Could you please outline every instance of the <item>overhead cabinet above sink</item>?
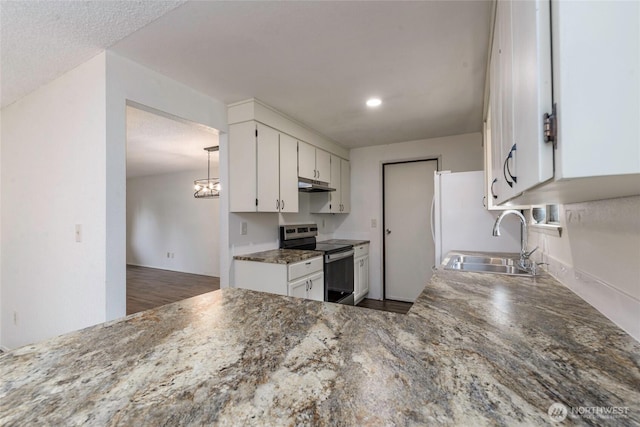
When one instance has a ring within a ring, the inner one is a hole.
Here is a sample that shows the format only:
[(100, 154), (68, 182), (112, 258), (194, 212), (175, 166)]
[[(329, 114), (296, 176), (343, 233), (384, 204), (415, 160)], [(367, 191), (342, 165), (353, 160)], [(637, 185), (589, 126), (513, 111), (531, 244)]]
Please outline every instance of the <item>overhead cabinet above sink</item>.
[(569, 203), (636, 195), (640, 194), (640, 76), (640, 3), (619, 1), (605, 2), (583, 2), (538, 0), (526, 1), (503, 0), (496, 3), (495, 25), (490, 55), (485, 135), (485, 164), (488, 205)]

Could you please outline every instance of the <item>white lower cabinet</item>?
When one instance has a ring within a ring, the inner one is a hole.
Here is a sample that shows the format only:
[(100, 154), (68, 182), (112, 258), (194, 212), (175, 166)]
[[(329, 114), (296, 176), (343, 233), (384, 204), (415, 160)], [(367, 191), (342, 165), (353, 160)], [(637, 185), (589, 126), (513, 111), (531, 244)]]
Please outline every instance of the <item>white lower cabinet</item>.
[(321, 272), (303, 278), (294, 280), (288, 284), (288, 296), (296, 297), (321, 301), (324, 299), (324, 274)]
[(369, 290), (369, 244), (362, 244), (364, 245), (359, 245), (354, 248), (354, 296), (355, 304), (358, 304), (367, 294)]
[(309, 299), (320, 301), (324, 301), (324, 284), (323, 261), (322, 256), (291, 264), (279, 264), (257, 261), (235, 260), (235, 287)]

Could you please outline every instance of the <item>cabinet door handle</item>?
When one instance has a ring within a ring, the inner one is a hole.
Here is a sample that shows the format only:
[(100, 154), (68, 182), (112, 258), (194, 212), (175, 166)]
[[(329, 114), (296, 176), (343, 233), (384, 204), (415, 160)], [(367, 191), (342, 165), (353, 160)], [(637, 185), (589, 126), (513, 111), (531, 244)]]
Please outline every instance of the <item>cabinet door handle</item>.
[[(509, 168), (509, 160), (513, 158), (513, 154), (516, 150), (516, 144), (513, 144), (504, 162), (503, 167), (503, 174), (506, 181), (509, 186), (512, 187), (514, 183), (517, 183), (517, 177), (513, 175), (512, 174)], [(507, 178), (507, 173), (511, 179)]]
[(494, 184), (496, 184), (498, 180), (499, 179), (495, 178), (494, 179), (491, 184), (491, 189), (490, 187), (491, 194), (493, 199), (497, 199), (498, 197), (494, 192)]
[(278, 211), (280, 207), (280, 203), (278, 198), (276, 201), (276, 208)]
[(284, 200), (281, 200), (280, 207), (282, 210), (285, 208), (285, 204)]
[(311, 280), (309, 280), (309, 290), (311, 290), (313, 286), (313, 281)]

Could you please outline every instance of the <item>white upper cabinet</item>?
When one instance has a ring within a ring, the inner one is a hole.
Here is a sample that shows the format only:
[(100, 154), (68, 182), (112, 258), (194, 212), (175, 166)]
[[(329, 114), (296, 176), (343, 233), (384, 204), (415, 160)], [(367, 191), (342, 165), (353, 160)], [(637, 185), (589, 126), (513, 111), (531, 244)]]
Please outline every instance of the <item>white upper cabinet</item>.
[[(640, 194), (640, 36), (640, 2), (534, 1), (505, 1), (498, 1), (489, 69), (489, 96), (490, 118), (487, 122), (491, 139), (486, 141), (487, 198), (497, 204), (569, 203), (635, 195)], [(555, 104), (555, 114), (545, 123), (545, 113), (553, 114)], [(550, 131), (546, 136), (545, 125)]]
[(298, 175), (301, 177), (318, 181), (329, 182), (330, 178), (330, 154), (307, 143), (300, 141), (298, 143)]
[(258, 123), (257, 128), (257, 197), (258, 204), (257, 211), (262, 212), (278, 212), (280, 204), (279, 177), (279, 133), (275, 130)]
[(543, 134), (544, 114), (551, 112), (551, 87), (549, 2), (540, 0), (532, 1), (516, 1), (506, 0), (497, 2), (496, 15), (489, 70), (490, 76), (491, 140), (486, 149), (490, 151), (491, 163), (486, 166), (491, 170), (492, 179), (488, 196), (491, 202), (501, 203), (553, 177), (553, 145), (545, 143)]
[(251, 121), (230, 125), (229, 150), (230, 166), (229, 170), (230, 180), (229, 188), (230, 198), (230, 211), (235, 212), (298, 212), (297, 161), (297, 141), (289, 136), (262, 124)]
[(279, 166), (280, 212), (298, 212), (299, 201), (298, 182), (297, 151), (297, 140), (288, 135), (280, 133), (280, 149)]
[(341, 195), (340, 193), (341, 206), (340, 213), (349, 213), (350, 211), (350, 163), (348, 160), (340, 159), (341, 169)]
[(330, 154), (330, 173), (329, 186), (337, 191), (332, 192), (314, 193), (311, 196), (311, 213), (350, 213), (350, 165), (349, 161)]
[(229, 130), (229, 200), (231, 212), (253, 212), (257, 211), (257, 166), (256, 123), (252, 121), (229, 125)]
[(316, 149), (312, 145), (302, 142), (298, 142), (298, 176), (304, 178), (315, 180), (317, 175), (316, 166)]
[(640, 1), (580, 2), (553, 1), (553, 28), (554, 100), (557, 104), (558, 126), (556, 169), (556, 179), (572, 179), (593, 176), (640, 174)]

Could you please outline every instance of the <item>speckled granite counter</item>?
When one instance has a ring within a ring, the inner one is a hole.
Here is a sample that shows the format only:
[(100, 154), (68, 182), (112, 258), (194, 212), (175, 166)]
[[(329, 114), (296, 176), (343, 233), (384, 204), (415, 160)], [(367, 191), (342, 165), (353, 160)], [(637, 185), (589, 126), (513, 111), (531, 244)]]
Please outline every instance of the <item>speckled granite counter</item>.
[(0, 425), (349, 425), (550, 425), (547, 409), (555, 401), (571, 407), (628, 407), (625, 416), (609, 420), (570, 417), (564, 423), (640, 425), (640, 345), (587, 304), (548, 276), (534, 279), (482, 274), (438, 271), (407, 316), (236, 289), (221, 290), (131, 316), (122, 321), (103, 324), (0, 355)]
[(368, 240), (363, 240), (341, 239), (329, 239), (331, 240), (327, 240), (319, 242), (320, 243), (339, 244), (343, 244), (357, 246), (365, 244), (369, 244), (371, 242)]
[(306, 250), (288, 249), (275, 249), (266, 251), (234, 256), (234, 260), (252, 261), (281, 264), (287, 264), (294, 263), (317, 257), (322, 256), (322, 252)]

